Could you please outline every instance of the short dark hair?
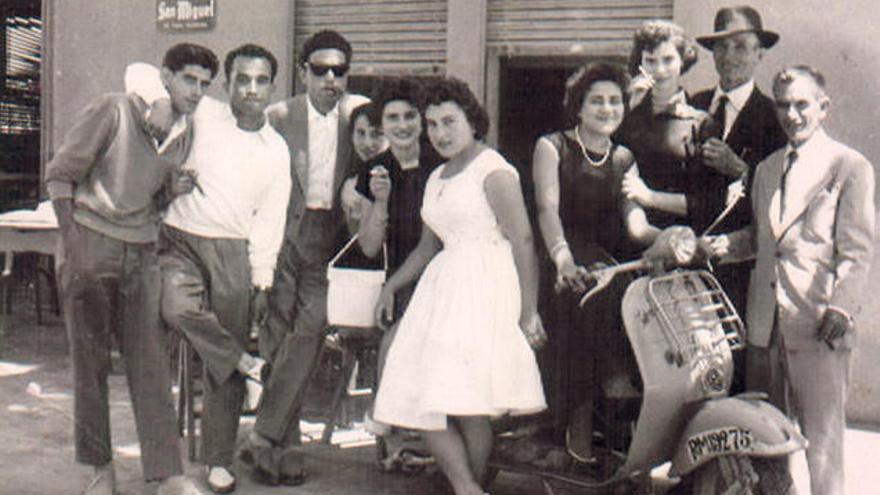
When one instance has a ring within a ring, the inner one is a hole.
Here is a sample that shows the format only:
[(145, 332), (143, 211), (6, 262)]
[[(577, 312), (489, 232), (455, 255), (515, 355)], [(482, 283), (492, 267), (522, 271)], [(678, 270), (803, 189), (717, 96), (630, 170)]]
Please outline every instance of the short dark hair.
[(380, 122), (376, 120), (375, 104), (372, 102), (365, 102), (355, 107), (351, 112), (348, 122), (348, 129), (350, 136), (354, 131), (354, 129), (357, 119), (362, 116), (366, 117), (370, 125), (374, 127), (380, 127)]
[(594, 84), (598, 82), (606, 81), (616, 84), (620, 89), (624, 99), (624, 108), (628, 102), (627, 90), (630, 79), (624, 68), (619, 64), (607, 62), (594, 62), (584, 66), (567, 79), (564, 103), (564, 116), (567, 125), (571, 127), (579, 124), (579, 115), (585, 98)]
[(773, 81), (772, 88), (774, 95), (783, 86), (789, 85), (793, 82), (795, 75), (799, 74), (807, 77), (813, 80), (821, 93), (825, 94), (826, 82), (824, 75), (817, 69), (811, 66), (804, 64), (800, 64), (784, 68), (775, 75)]
[(271, 80), (274, 81), (277, 71), (277, 67), (278, 63), (276, 57), (268, 50), (261, 46), (254, 44), (245, 44), (227, 53), (224, 62), (224, 70), (226, 78), (229, 79), (234, 61), (236, 57), (263, 58), (269, 62), (271, 69)]
[(650, 20), (643, 23), (634, 33), (633, 45), (629, 60), (629, 73), (634, 76), (639, 73), (643, 51), (653, 51), (662, 43), (669, 41), (675, 46), (682, 60), (681, 74), (685, 73), (698, 61), (698, 53), (694, 41), (687, 36), (682, 28), (676, 24), (665, 20)]
[(209, 70), (213, 79), (216, 75), (219, 67), (219, 62), (217, 56), (208, 48), (198, 45), (190, 43), (180, 43), (173, 46), (166, 52), (162, 62), (162, 66), (167, 68), (173, 72), (178, 72), (188, 65), (197, 65)]
[(310, 55), (317, 50), (326, 49), (336, 49), (344, 53), (347, 65), (350, 63), (353, 51), (349, 42), (340, 34), (332, 30), (322, 30), (312, 35), (304, 42), (300, 56), (300, 64), (303, 65), (308, 61)]
[(381, 123), (381, 117), (387, 104), (393, 101), (404, 101), (409, 103), (418, 110), (421, 115), (424, 109), (422, 84), (418, 80), (408, 77), (389, 78), (383, 83), (381, 87), (373, 109), (375, 121)]
[(452, 77), (435, 80), (426, 88), (424, 103), (425, 107), (433, 105), (440, 105), (445, 102), (451, 102), (456, 104), (461, 108), (473, 130), (476, 139), (481, 140), (487, 135), (489, 127), (489, 120), (488, 115), (466, 83), (459, 79)]

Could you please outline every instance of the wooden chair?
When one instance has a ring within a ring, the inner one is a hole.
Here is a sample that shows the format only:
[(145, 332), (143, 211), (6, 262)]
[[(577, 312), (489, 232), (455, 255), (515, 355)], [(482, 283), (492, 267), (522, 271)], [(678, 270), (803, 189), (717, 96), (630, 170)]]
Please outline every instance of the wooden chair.
[(202, 365), (195, 351), (190, 345), (186, 339), (181, 337), (178, 346), (178, 383), (177, 422), (179, 435), (186, 438), (189, 460), (195, 463), (199, 458), (198, 445), (196, 439), (196, 432), (197, 428), (196, 421), (200, 416), (201, 410), (196, 411), (195, 402), (195, 388), (197, 368)]
[(322, 433), (321, 442), (330, 445), (333, 431), (341, 422), (345, 401), (353, 398), (372, 397), (377, 386), (375, 372), (371, 376), (372, 387), (360, 389), (356, 387), (357, 372), (359, 367), (363, 367), (360, 357), (368, 353), (377, 353), (383, 334), (378, 328), (351, 328), (339, 327), (331, 330), (325, 340), (325, 349), (341, 353), (341, 370), (333, 392), (331, 405), (327, 415), (324, 429)]

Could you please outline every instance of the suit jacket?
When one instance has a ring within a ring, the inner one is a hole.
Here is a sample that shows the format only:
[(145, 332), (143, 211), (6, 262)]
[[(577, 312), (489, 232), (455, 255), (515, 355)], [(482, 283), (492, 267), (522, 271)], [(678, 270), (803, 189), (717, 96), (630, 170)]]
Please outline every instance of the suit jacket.
[[(785, 145), (787, 140), (775, 114), (774, 102), (755, 87), (734, 122), (724, 142), (749, 165), (748, 178), (754, 177), (756, 166), (774, 151)], [(716, 172), (712, 169), (706, 168), (700, 181), (699, 188), (688, 196), (689, 214), (695, 221), (694, 226), (701, 231), (710, 224), (724, 210), (728, 185), (734, 180)], [(748, 200), (741, 200), (725, 220), (714, 229), (714, 233), (729, 232), (743, 228), (751, 223), (751, 208)], [(714, 87), (697, 93), (691, 100), (691, 104), (697, 108), (708, 111), (714, 95)], [(746, 180), (747, 196), (750, 180)]]
[[(288, 144), (291, 157), (291, 172), (292, 184), (285, 231), (285, 242), (295, 242), (299, 237), (299, 229), (306, 207), (306, 196), (308, 188), (308, 175), (309, 159), (307, 94), (299, 94), (287, 100), (273, 104), (267, 110), (271, 124), (278, 131)], [(339, 115), (337, 149), (333, 186), (333, 204), (332, 211), (337, 222), (328, 227), (335, 231), (342, 227), (342, 219), (339, 195), (344, 178), (350, 174), (352, 148), (349, 135), (349, 117), (353, 108), (367, 101), (363, 96), (346, 94), (339, 101)]]
[[(752, 200), (756, 220), (751, 227), (731, 234), (730, 258), (741, 258), (756, 252), (756, 265), (752, 272), (748, 297), (748, 340), (751, 345), (768, 347), (775, 323), (787, 349), (819, 350), (826, 344), (816, 341), (815, 335), (826, 307), (833, 306), (854, 315), (858, 312), (861, 293), (864, 287), (872, 258), (875, 211), (874, 200), (874, 173), (871, 165), (863, 155), (829, 137), (820, 128), (798, 151), (798, 157), (786, 183), (784, 215), (780, 220), (780, 181), (784, 165), (786, 148), (776, 151), (758, 166), (753, 185)], [(839, 346), (851, 347), (853, 337), (851, 331)]]

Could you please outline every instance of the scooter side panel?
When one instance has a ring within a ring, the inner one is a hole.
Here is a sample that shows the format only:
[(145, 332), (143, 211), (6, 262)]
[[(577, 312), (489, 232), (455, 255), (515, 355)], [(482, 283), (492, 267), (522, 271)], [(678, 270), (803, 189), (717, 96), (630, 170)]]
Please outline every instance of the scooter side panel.
[(665, 355), (668, 344), (660, 329), (660, 323), (646, 296), (649, 277), (643, 277), (631, 283), (625, 293), (622, 303), (622, 311), (625, 327), (643, 379), (643, 397), (642, 404), (625, 465), (621, 469), (627, 473), (648, 470), (670, 458), (688, 417), (686, 411), (687, 383), (689, 379), (687, 370), (667, 361)]

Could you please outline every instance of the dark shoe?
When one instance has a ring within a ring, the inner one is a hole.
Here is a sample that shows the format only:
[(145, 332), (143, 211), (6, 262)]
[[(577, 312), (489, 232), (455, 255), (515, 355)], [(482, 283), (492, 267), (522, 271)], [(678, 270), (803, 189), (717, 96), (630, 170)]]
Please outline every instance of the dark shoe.
[(212, 492), (220, 494), (233, 492), (236, 487), (236, 479), (233, 473), (227, 468), (223, 466), (208, 466), (207, 483)]
[(254, 431), (252, 429), (248, 434), (243, 444), (239, 449), (238, 456), (242, 463), (249, 468), (254, 468), (257, 463), (257, 452), (261, 450), (271, 450), (272, 445), (270, 441), (264, 438)]
[(281, 454), (281, 450), (276, 447), (264, 448), (266, 447), (257, 447), (251, 451), (253, 455), (252, 473), (251, 474), (252, 478), (256, 483), (269, 486), (277, 486), (282, 483), (282, 476), (279, 469)]
[(280, 454), (279, 465), (280, 483), (289, 486), (297, 486), (303, 484), (306, 480), (307, 476), (303, 454), (294, 447), (289, 447)]

